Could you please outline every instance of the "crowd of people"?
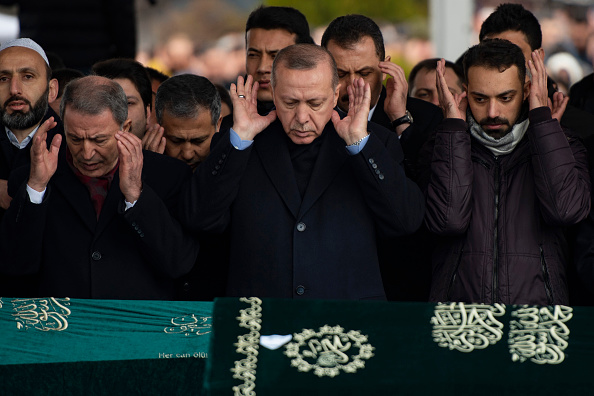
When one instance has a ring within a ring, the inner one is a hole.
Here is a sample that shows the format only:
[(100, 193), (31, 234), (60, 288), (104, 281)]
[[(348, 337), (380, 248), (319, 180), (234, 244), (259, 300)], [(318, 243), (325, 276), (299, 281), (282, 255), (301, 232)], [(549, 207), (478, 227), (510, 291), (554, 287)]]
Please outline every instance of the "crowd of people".
[(0, 206), (0, 296), (124, 299), (207, 300), (220, 296), (409, 301), (457, 301), (493, 304), (592, 304), (594, 292), (594, 217), (591, 213), (590, 169), (594, 118), (589, 89), (583, 88), (581, 97), (564, 95), (546, 72), (540, 24), (533, 14), (518, 4), (502, 4), (481, 24), (480, 41), (457, 60), (427, 59), (418, 63), (409, 75), (386, 54), (381, 28), (362, 14), (336, 17), (325, 29), (319, 46), (314, 43), (306, 17), (295, 8), (261, 6), (251, 13), (245, 25), (245, 72), (228, 89), (192, 73), (167, 76), (128, 58), (101, 59), (87, 73), (65, 68), (53, 69), (44, 49), (28, 37), (4, 42), (0, 47)]

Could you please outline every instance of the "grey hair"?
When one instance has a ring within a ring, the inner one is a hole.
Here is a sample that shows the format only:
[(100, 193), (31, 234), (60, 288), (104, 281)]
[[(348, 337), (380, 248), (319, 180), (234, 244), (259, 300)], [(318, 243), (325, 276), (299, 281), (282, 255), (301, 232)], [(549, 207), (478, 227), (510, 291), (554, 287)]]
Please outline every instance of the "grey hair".
[(104, 77), (96, 76), (87, 76), (73, 80), (65, 87), (60, 106), (60, 117), (64, 119), (65, 111), (67, 107), (73, 110), (89, 115), (98, 115), (102, 113), (106, 110), (110, 111), (116, 123), (122, 127), (128, 118), (128, 110), (127, 97), (122, 87), (114, 81)]
[(338, 85), (339, 80), (336, 63), (334, 59), (327, 49), (314, 44), (296, 44), (287, 47), (278, 52), (273, 62), (271, 77), (271, 85), (274, 90), (276, 83), (276, 69), (281, 65), (291, 70), (311, 70), (315, 68), (321, 63), (325, 61), (330, 66), (332, 73), (332, 87), (334, 91)]
[(188, 119), (197, 117), (201, 110), (209, 110), (211, 118), (212, 125), (216, 126), (221, 112), (221, 99), (217, 89), (207, 78), (191, 74), (183, 74), (171, 77), (165, 81), (160, 85), (156, 95), (155, 106), (157, 121), (161, 124), (164, 111), (166, 110), (172, 117)]

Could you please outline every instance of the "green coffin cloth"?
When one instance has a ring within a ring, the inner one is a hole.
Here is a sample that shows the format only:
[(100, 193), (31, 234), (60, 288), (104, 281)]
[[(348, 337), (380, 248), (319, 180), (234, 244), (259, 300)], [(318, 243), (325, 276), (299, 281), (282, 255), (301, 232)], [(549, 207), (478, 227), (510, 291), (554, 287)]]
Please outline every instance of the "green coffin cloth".
[[(205, 381), (208, 395), (305, 395), (502, 394), (592, 394), (594, 390), (594, 308), (497, 306), (453, 304), (324, 301), (305, 301), (242, 299), (221, 299), (215, 301), (213, 331)], [(274, 350), (257, 343), (271, 342), (269, 335), (293, 336), (289, 342)]]
[(61, 298), (40, 298), (30, 299), (1, 297), (0, 302), (0, 395), (71, 394), (181, 394), (186, 393), (201, 394), (201, 384), (212, 328), (212, 303), (206, 302), (124, 301), (112, 300), (88, 300)]

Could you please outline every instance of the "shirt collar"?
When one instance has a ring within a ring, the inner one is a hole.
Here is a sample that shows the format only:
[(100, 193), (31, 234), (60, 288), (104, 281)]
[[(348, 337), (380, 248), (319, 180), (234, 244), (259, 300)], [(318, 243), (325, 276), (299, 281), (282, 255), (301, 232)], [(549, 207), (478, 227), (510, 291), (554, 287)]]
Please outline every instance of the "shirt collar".
[(40, 125), (40, 123), (34, 130), (19, 143), (17, 138), (15, 134), (9, 129), (6, 126), (5, 129), (6, 133), (9, 140), (14, 146), (20, 149), (24, 149), (29, 143), (32, 139), (37, 131)]

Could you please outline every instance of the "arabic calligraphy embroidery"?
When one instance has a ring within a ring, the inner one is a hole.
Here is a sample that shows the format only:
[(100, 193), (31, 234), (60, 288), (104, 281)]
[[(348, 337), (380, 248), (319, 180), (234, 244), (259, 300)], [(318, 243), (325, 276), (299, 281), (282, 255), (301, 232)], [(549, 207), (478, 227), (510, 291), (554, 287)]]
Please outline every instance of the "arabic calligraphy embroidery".
[(496, 318), (505, 315), (505, 305), (499, 304), (490, 305), (476, 304), (452, 303), (448, 304), (438, 303), (435, 308), (431, 323), (433, 327), (432, 335), (435, 342), (441, 347), (468, 353), (478, 349), (483, 349), (498, 342), (502, 338), (504, 325)]
[(510, 321), (509, 344), (510, 353), (514, 362), (524, 362), (528, 359), (537, 364), (558, 364), (564, 361), (570, 332), (567, 323), (573, 316), (573, 311), (571, 307), (557, 305), (553, 307), (532, 307), (524, 306), (512, 312), (514, 319)]
[(25, 331), (32, 328), (42, 331), (63, 331), (67, 329), (68, 325), (68, 318), (71, 313), (69, 308), (70, 302), (70, 298), (63, 298), (59, 299), (51, 297), (49, 298), (38, 298), (16, 299), (11, 301), (13, 306), (14, 316), (17, 323), (17, 329)]
[(292, 358), (291, 365), (302, 372), (314, 371), (314, 374), (320, 377), (326, 376), (335, 377), (342, 371), (346, 373), (354, 373), (359, 369), (365, 368), (365, 361), (374, 356), (373, 352), (375, 348), (367, 342), (368, 337), (355, 330), (345, 332), (341, 326), (332, 326), (325, 325), (317, 332), (312, 329), (305, 329), (301, 332), (293, 335), (294, 342), (287, 343), (285, 355)]
[(212, 317), (196, 317), (195, 314), (190, 314), (170, 319), (173, 326), (164, 328), (164, 332), (168, 334), (183, 334), (188, 336), (193, 334), (197, 336), (205, 335), (210, 333), (212, 329), (212, 322), (211, 324)]

